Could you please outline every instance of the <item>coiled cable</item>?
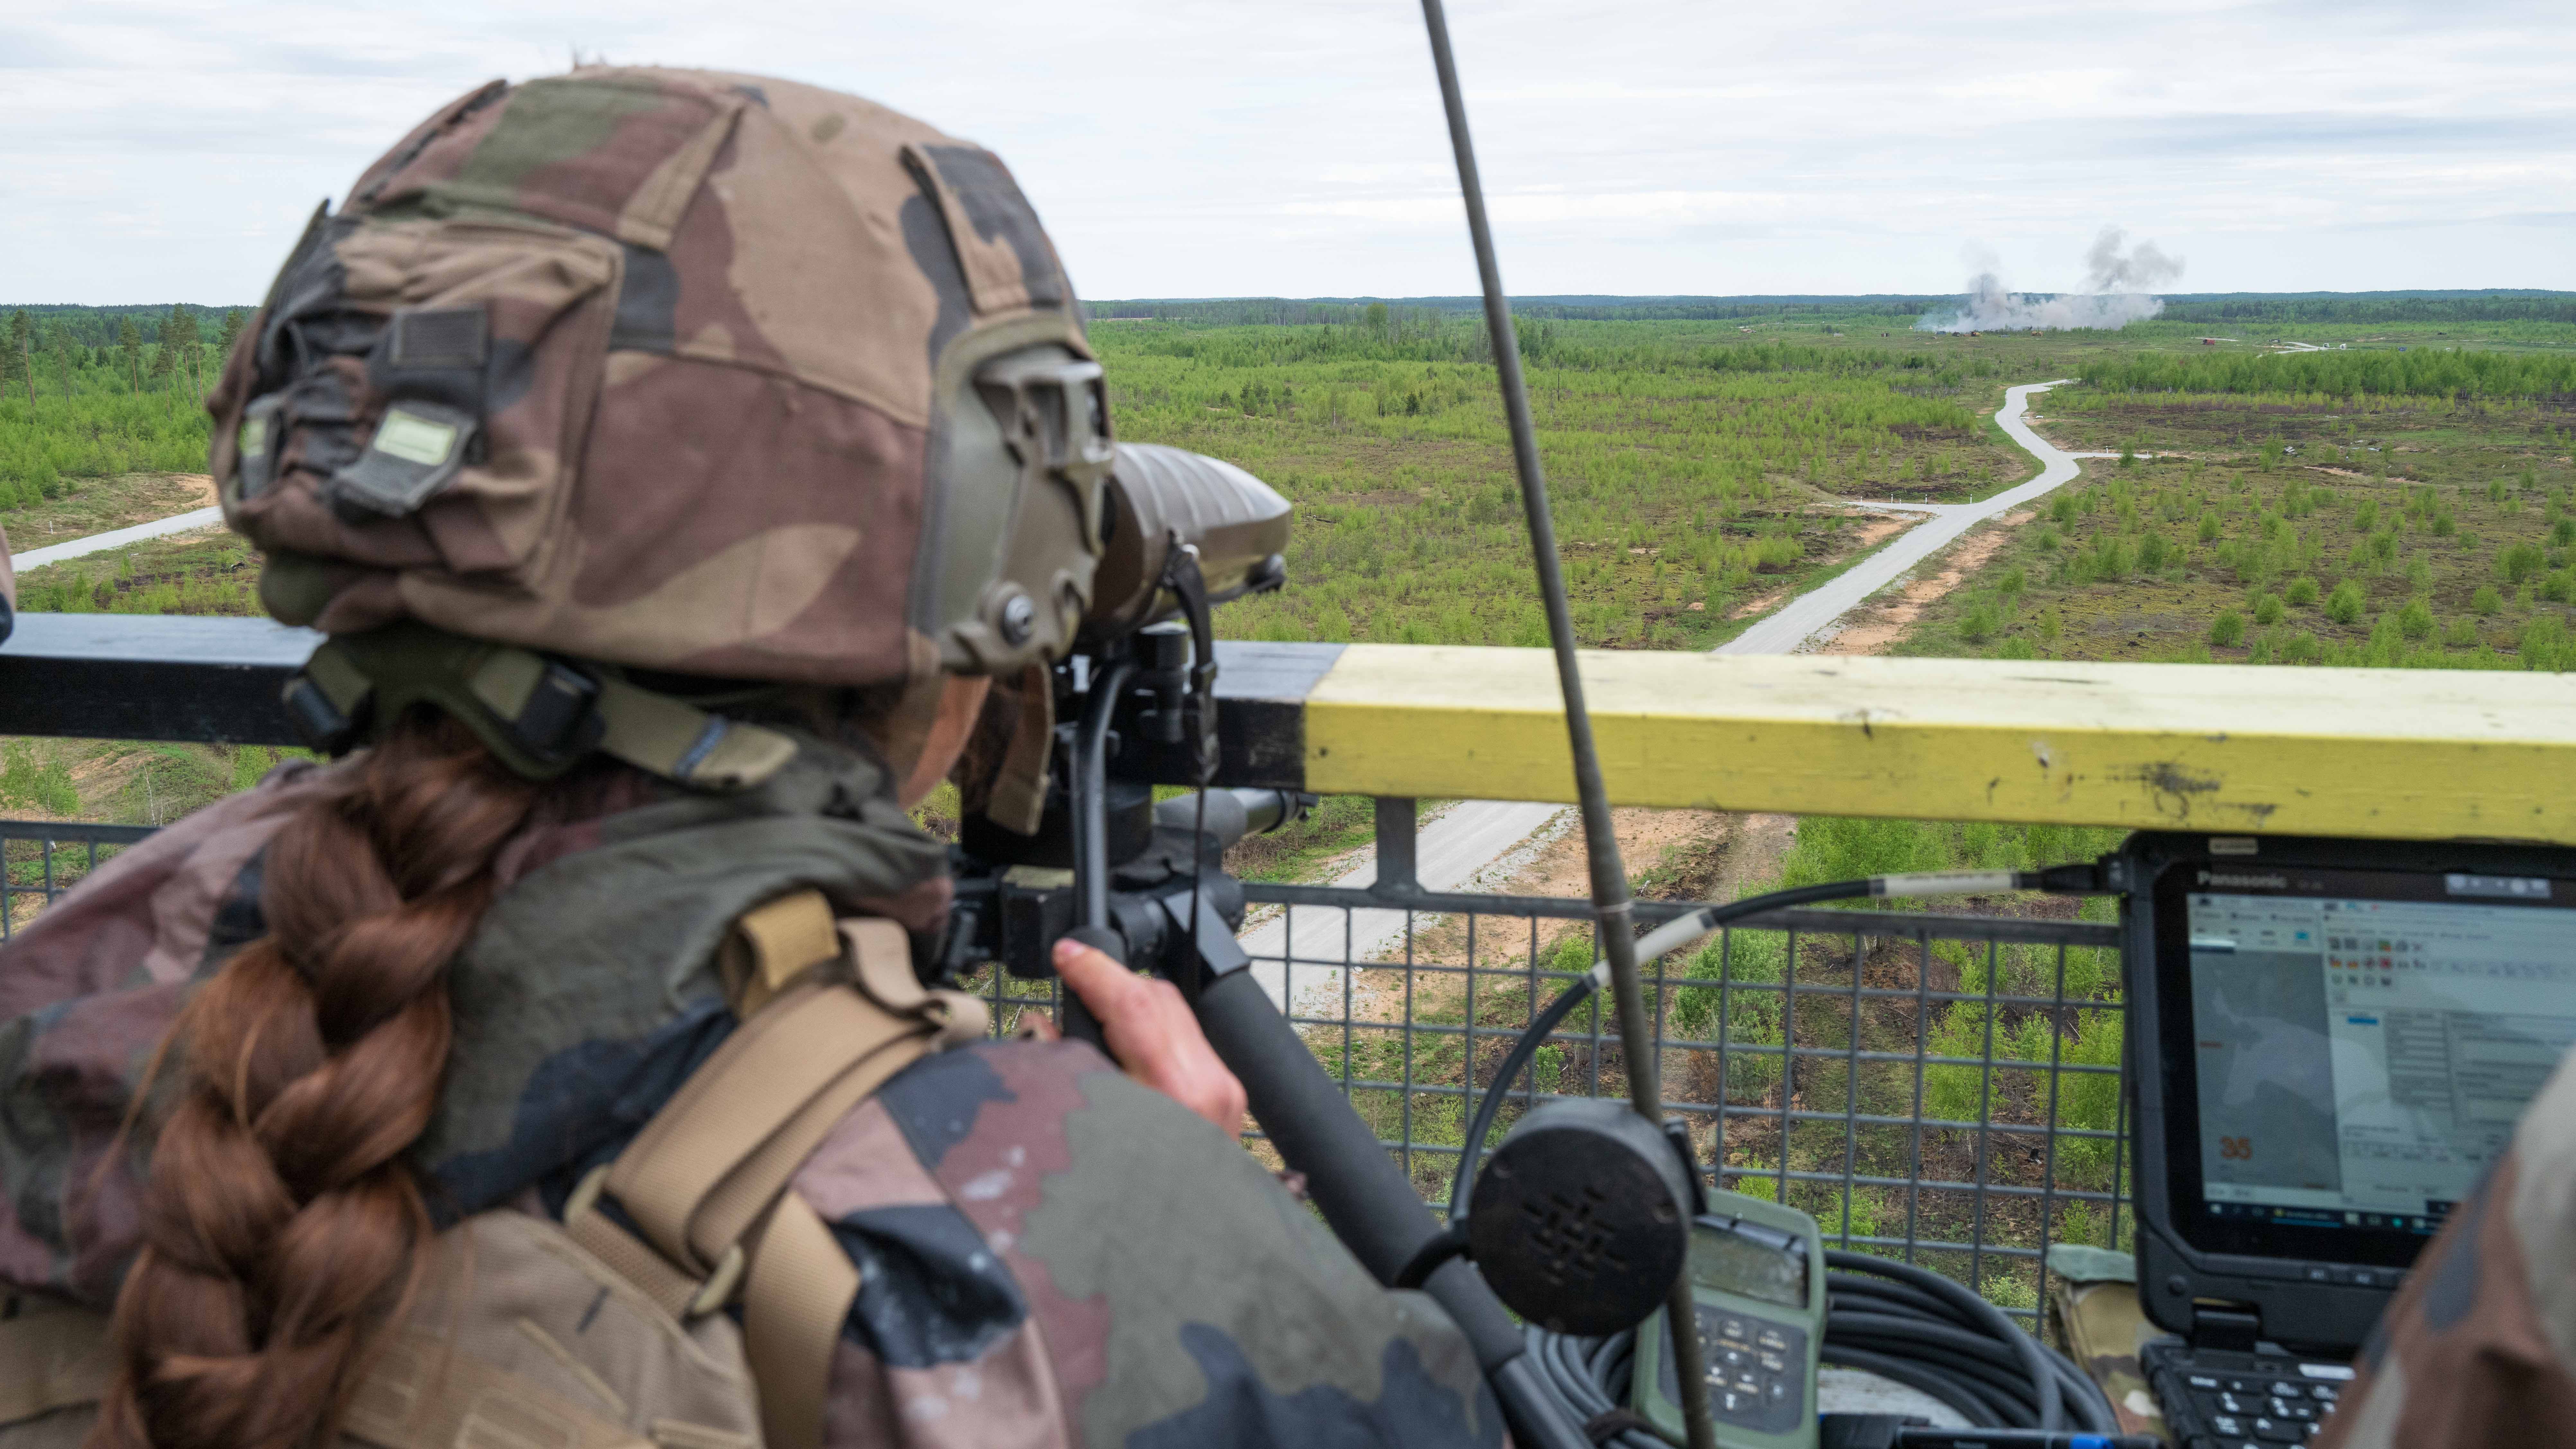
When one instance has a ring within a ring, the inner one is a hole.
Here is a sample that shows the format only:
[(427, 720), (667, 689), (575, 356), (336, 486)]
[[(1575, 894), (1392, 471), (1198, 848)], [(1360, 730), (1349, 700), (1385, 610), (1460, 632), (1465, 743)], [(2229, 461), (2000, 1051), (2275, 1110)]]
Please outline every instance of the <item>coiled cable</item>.
[[(1827, 1319), (1818, 1357), (1825, 1363), (1867, 1371), (1925, 1393), (1954, 1409), (1974, 1428), (2040, 1429), (2110, 1435), (2120, 1432), (2109, 1399), (2070, 1359), (2011, 1322), (2001, 1311), (1961, 1285), (1919, 1267), (1866, 1254), (1828, 1250)], [(1525, 1339), (1544, 1383), (1579, 1420), (1594, 1427), (1596, 1442), (1617, 1449), (1669, 1449), (1664, 1439), (1624, 1411), (1631, 1394), (1636, 1329), (1591, 1339), (1524, 1328)]]

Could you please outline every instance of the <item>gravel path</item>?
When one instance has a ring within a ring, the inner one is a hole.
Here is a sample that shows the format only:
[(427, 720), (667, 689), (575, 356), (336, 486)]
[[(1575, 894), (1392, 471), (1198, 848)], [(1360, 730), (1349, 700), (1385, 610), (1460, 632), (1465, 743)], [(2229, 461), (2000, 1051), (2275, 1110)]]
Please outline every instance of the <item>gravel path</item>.
[(210, 506), (174, 516), (13, 554), (10, 559), (12, 571), (21, 574), (38, 567), (167, 535), (221, 525), (223, 516), (220, 506)]

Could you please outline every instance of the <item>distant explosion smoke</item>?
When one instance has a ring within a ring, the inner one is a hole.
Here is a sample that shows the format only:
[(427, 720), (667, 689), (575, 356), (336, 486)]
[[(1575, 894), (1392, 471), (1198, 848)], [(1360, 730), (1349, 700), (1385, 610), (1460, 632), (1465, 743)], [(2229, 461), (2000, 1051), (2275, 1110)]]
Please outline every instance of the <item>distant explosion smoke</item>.
[(2155, 317), (2162, 311), (2162, 299), (2147, 294), (2181, 276), (2183, 259), (2166, 255), (2151, 242), (2141, 242), (2124, 255), (2125, 233), (2116, 226), (2105, 226), (2088, 250), (2086, 291), (2080, 294), (2017, 294), (2006, 290), (1987, 258), (1955, 312), (1945, 315), (1928, 314), (1917, 323), (1918, 330), (1941, 332), (2092, 329), (2115, 330), (2132, 321)]

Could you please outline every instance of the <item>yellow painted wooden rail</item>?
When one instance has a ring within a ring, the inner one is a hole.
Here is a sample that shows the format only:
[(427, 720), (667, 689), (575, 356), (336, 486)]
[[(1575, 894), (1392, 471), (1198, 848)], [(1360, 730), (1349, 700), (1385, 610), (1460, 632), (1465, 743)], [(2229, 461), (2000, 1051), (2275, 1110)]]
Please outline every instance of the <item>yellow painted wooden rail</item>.
[[(2576, 843), (2576, 676), (2518, 673), (1785, 656), (1763, 657), (1589, 652), (1582, 671), (1614, 803), (1807, 813), (2428, 839), (2475, 837)], [(1304, 694), (1304, 787), (1318, 792), (1571, 801), (1571, 769), (1551, 660), (1544, 651), (1350, 645)]]
[[(1611, 795), (1618, 803), (1806, 813), (2437, 839), (2472, 837), (2576, 843), (2576, 675), (2265, 667), (1593, 652), (1583, 662)], [(1230, 642), (1219, 644), (1224, 782), (1336, 793), (1571, 801), (1571, 771), (1550, 656), (1543, 650)], [(27, 614), (0, 650), (0, 733), (284, 743), (296, 740), (277, 691), (319, 637), (259, 620)], [(1122, 768), (1178, 780), (1177, 765), (1144, 746)]]

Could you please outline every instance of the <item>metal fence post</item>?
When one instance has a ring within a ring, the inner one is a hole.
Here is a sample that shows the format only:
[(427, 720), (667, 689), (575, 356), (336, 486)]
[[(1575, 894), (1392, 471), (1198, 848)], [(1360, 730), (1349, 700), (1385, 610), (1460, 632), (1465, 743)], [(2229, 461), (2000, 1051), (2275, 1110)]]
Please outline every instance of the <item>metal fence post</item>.
[(1408, 897), (1421, 893), (1417, 872), (1417, 800), (1407, 797), (1377, 797), (1374, 802), (1376, 874), (1369, 892), (1381, 896)]

